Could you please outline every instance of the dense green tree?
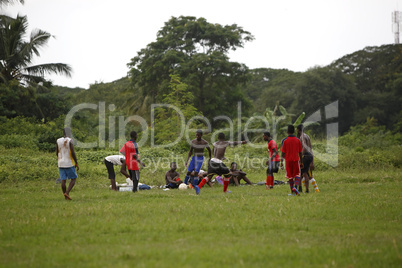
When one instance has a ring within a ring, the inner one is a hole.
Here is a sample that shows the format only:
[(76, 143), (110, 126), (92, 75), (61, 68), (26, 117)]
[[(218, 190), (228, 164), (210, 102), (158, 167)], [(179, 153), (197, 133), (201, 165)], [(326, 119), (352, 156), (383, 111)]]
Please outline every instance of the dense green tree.
[(60, 97), (56, 89), (38, 85), (36, 87), (32, 86), (27, 87), (20, 85), (17, 80), (12, 80), (7, 85), (0, 83), (0, 116), (5, 116), (9, 118), (19, 116), (34, 117), (43, 121), (52, 120), (67, 112), (68, 112), (71, 102), (66, 98)]
[(223, 114), (229, 115), (234, 114), (237, 101), (244, 101), (245, 105), (249, 105), (242, 93), (239, 86), (247, 82), (249, 78), (247, 66), (236, 62), (230, 62), (227, 55), (229, 51), (243, 46), (245, 42), (253, 40), (252, 35), (235, 24), (225, 26), (209, 23), (204, 18), (186, 17), (182, 16), (178, 18), (172, 17), (158, 33), (156, 41), (149, 44), (134, 57), (128, 65), (131, 69), (130, 73), (131, 77), (142, 97), (139, 101), (143, 103), (145, 99), (152, 103), (160, 102), (169, 91), (170, 74), (178, 74), (194, 95), (193, 105), (209, 118)]
[(278, 103), (284, 107), (290, 108), (295, 99), (295, 85), (300, 78), (302, 73), (298, 73), (283, 69), (257, 68), (250, 71), (252, 77), (245, 89), (246, 95), (253, 101), (255, 112), (262, 113), (269, 107), (275, 107)]
[(46, 82), (44, 75), (49, 73), (62, 74), (70, 77), (72, 69), (69, 65), (61, 63), (50, 63), (46, 64), (32, 65), (35, 56), (40, 56), (40, 49), (47, 45), (48, 41), (52, 36), (48, 33), (39, 29), (36, 29), (31, 32), (29, 41), (25, 41), (25, 35), (27, 34), (28, 22), (27, 17), (18, 15), (14, 18), (4, 15), (0, 15), (0, 83), (7, 83), (12, 80), (15, 79), (26, 85), (34, 83)]
[(386, 45), (378, 47), (367, 47), (364, 49), (345, 56), (335, 61), (328, 67), (338, 69), (354, 78), (355, 83), (358, 93), (356, 97), (357, 107), (354, 123), (364, 123), (368, 117), (375, 117), (380, 125), (385, 125), (389, 128), (398, 121), (399, 116), (401, 109), (401, 99), (402, 86), (401, 82), (402, 70), (402, 45)]
[[(186, 125), (191, 118), (202, 116), (202, 113), (191, 104), (194, 98), (193, 94), (188, 91), (188, 86), (180, 81), (180, 77), (177, 75), (171, 75), (171, 80), (169, 86), (170, 92), (164, 96), (161, 106), (157, 106), (154, 110), (154, 120), (152, 124), (155, 135), (155, 144), (164, 144), (174, 142), (179, 137), (184, 135), (186, 131)], [(188, 148), (183, 136), (180, 142), (179, 147)], [(191, 122), (190, 127), (197, 128), (198, 119)]]
[[(331, 69), (327, 67), (317, 67), (309, 70), (302, 75), (295, 86), (295, 99), (290, 110), (293, 112), (298, 111), (304, 111), (308, 117), (317, 111), (324, 111), (325, 107), (333, 102), (338, 101), (338, 118), (327, 118), (332, 120), (336, 119), (339, 123), (339, 131), (342, 133), (348, 130), (351, 125), (352, 125), (357, 106), (358, 91), (357, 91), (352, 78), (346, 75), (337, 69)], [(325, 122), (327, 116), (323, 113), (322, 121)], [(325, 128), (325, 123), (320, 125)]]
[(42, 120), (55, 118), (66, 111), (66, 101), (58, 97), (57, 92), (52, 89), (52, 84), (44, 78), (45, 74), (50, 73), (63, 74), (69, 76), (71, 75), (71, 67), (65, 64), (59, 63), (32, 65), (34, 58), (40, 56), (39, 50), (45, 46), (51, 37), (49, 33), (37, 29), (31, 32), (29, 41), (24, 40), (27, 31), (28, 25), (27, 17), (18, 15), (14, 18), (4, 15), (0, 15), (0, 89), (1, 93), (0, 104), (0, 115), (11, 117), (20, 115), (27, 116), (32, 116)]

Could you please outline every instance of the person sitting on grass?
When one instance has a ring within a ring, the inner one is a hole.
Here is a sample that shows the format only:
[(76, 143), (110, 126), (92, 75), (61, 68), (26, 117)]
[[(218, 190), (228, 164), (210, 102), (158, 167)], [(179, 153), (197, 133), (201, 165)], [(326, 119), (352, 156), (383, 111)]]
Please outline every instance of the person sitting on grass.
[(172, 162), (170, 165), (170, 170), (166, 172), (165, 177), (165, 181), (167, 189), (168, 188), (174, 189), (178, 188), (181, 183), (183, 183), (180, 178), (180, 174), (176, 171), (177, 167), (177, 166), (176, 162)]
[(236, 162), (232, 162), (231, 164), (230, 173), (231, 174), (230, 183), (234, 184), (237, 186), (239, 186), (242, 179), (246, 182), (247, 185), (252, 185), (252, 183), (246, 176), (247, 174), (243, 171), (240, 169), (239, 171), (237, 168), (237, 164)]

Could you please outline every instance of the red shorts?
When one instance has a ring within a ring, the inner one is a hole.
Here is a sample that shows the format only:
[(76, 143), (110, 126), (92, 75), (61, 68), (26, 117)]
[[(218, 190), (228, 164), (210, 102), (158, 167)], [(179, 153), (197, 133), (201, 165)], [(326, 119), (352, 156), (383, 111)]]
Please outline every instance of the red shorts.
[(290, 179), (295, 177), (299, 175), (300, 174), (300, 170), (299, 161), (288, 161), (290, 162), (286, 162), (286, 178)]

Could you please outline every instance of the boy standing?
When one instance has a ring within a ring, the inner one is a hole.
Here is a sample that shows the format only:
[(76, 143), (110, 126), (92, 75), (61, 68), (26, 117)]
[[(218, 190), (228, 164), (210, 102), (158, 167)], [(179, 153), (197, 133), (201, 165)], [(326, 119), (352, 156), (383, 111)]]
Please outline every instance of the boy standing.
[[(71, 128), (65, 128), (63, 132), (64, 133), (64, 137), (57, 139), (57, 143), (56, 152), (58, 159), (58, 165), (61, 182), (61, 186), (63, 194), (66, 200), (72, 200), (72, 198), (68, 195), (74, 186), (77, 178), (77, 172), (75, 172), (79, 170), (77, 159), (75, 152), (73, 143), (71, 137)], [(68, 189), (66, 189), (66, 182), (67, 178), (71, 180), (69, 184)]]
[(263, 137), (264, 141), (268, 141), (268, 148), (269, 158), (267, 162), (266, 163), (268, 166), (267, 170), (266, 189), (272, 189), (274, 186), (274, 174), (272, 173), (278, 173), (280, 160), (276, 142), (271, 138), (270, 132), (264, 132)]
[(288, 125), (288, 136), (282, 141), (282, 145), (281, 149), (282, 153), (282, 157), (280, 160), (280, 165), (283, 169), (283, 158), (286, 162), (286, 176), (289, 181), (291, 192), (297, 194), (295, 195), (300, 195), (297, 188), (299, 181), (294, 181), (294, 178), (299, 175), (300, 171), (300, 167), (303, 168), (302, 157), (302, 146), (300, 140), (294, 136), (295, 128), (293, 125)]
[[(198, 186), (198, 174), (203, 164), (204, 158), (204, 149), (207, 148), (209, 155), (209, 159), (211, 159), (211, 150), (207, 141), (201, 138), (203, 134), (201, 130), (196, 130), (196, 139), (192, 140), (190, 146), (190, 150), (188, 154), (188, 157), (185, 164), (188, 168), (187, 174), (185, 177), (185, 183), (188, 184), (189, 180), (195, 190), (197, 195), (200, 194), (200, 189)], [(193, 152), (194, 150), (194, 155), (191, 160), (190, 164), (188, 166), (188, 162)]]
[(140, 165), (144, 167), (145, 167), (145, 164), (140, 161), (139, 156), (138, 144), (136, 143), (137, 135), (136, 131), (131, 131), (130, 134), (131, 139), (125, 143), (123, 147), (121, 148), (120, 153), (125, 154), (126, 164), (129, 172), (130, 178), (133, 182), (133, 192), (137, 192), (138, 185), (139, 181), (139, 167), (138, 163), (142, 164)]
[(301, 124), (297, 126), (297, 136), (300, 140), (303, 148), (302, 157), (303, 167), (301, 170), (301, 175), (305, 183), (306, 193), (309, 193), (309, 181), (311, 181), (314, 187), (316, 192), (320, 192), (319, 191), (317, 184), (315, 180), (312, 176), (312, 171), (314, 168), (314, 159), (313, 154), (310, 137), (305, 133), (304, 132), (304, 126)]

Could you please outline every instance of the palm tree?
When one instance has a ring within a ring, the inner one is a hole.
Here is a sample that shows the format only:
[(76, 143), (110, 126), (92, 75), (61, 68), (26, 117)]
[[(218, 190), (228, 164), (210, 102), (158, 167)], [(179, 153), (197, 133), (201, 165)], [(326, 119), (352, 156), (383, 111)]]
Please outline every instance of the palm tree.
[(29, 42), (24, 40), (28, 25), (27, 17), (18, 15), (14, 18), (4, 15), (0, 15), (0, 83), (8, 84), (8, 82), (14, 79), (18, 80), (21, 84), (26, 85), (33, 83), (46, 82), (44, 75), (52, 73), (65, 75), (71, 77), (72, 68), (69, 65), (61, 63), (54, 63), (35, 65), (31, 65), (35, 56), (40, 56), (39, 50), (44, 47), (52, 36), (48, 33), (39, 29), (35, 29), (31, 33)]

